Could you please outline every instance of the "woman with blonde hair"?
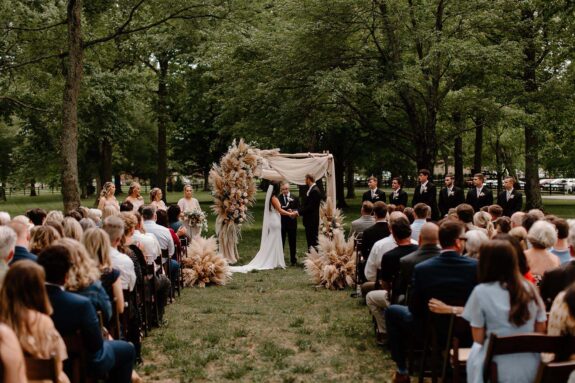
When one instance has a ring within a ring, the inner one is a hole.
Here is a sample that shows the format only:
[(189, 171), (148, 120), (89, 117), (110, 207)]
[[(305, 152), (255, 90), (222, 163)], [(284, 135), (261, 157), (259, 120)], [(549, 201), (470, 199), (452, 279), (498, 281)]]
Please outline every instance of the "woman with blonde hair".
[(489, 238), (485, 232), (482, 230), (473, 229), (475, 230), (469, 230), (465, 235), (466, 240), (465, 245), (465, 256), (467, 256), (475, 259), (479, 258), (479, 250), (482, 245), (489, 242)]
[(110, 256), (110, 250), (111, 246), (108, 234), (103, 230), (99, 228), (95, 228), (85, 231), (82, 239), (82, 243), (85, 247), (87, 253), (97, 265), (100, 272), (100, 280), (104, 289), (108, 295), (110, 302), (115, 302), (116, 311), (123, 314), (124, 308), (124, 301), (120, 276), (120, 271), (116, 269), (112, 268), (112, 264)]
[(118, 211), (120, 210), (118, 202), (115, 195), (116, 188), (114, 182), (105, 182), (101, 190), (97, 208), (103, 211), (105, 206), (110, 206), (114, 208)]
[(161, 189), (156, 187), (157, 188), (153, 188), (150, 192), (150, 201), (151, 199), (150, 205), (151, 205), (155, 206), (157, 210), (162, 210), (166, 211), (168, 209), (167, 208), (164, 201), (162, 200), (163, 194)]
[(64, 237), (73, 239), (77, 241), (80, 241), (83, 233), (83, 229), (79, 222), (75, 219), (71, 217), (65, 217), (63, 223)]
[(35, 226), (31, 231), (30, 235), (29, 248), (31, 253), (37, 255), (44, 249), (49, 246), (55, 241), (61, 238), (61, 237), (57, 230), (53, 227), (49, 225), (44, 225), (42, 226)]
[(132, 204), (134, 213), (135, 212), (137, 212), (141, 206), (145, 203), (144, 199), (141, 195), (141, 185), (137, 182), (132, 182), (130, 185), (128, 192), (128, 195), (124, 201), (125, 202), (129, 202)]
[(25, 260), (14, 264), (7, 273), (0, 294), (0, 321), (11, 327), (14, 331), (24, 352), (36, 358), (47, 359), (55, 356), (57, 360), (58, 382), (69, 382), (68, 378), (63, 371), (63, 362), (68, 356), (64, 342), (54, 325), (50, 316), (53, 310), (49, 300), (45, 286), (45, 276), (43, 268), (36, 263)]
[(111, 216), (119, 216), (120, 211), (114, 208), (113, 206), (108, 205), (104, 207), (102, 211), (101, 222), (102, 222), (107, 218)]
[(61, 211), (57, 210), (53, 210), (49, 212), (48, 212), (46, 216), (45, 223), (50, 222), (56, 222), (60, 224), (62, 224), (62, 223), (64, 219), (64, 215)]
[(497, 234), (496, 230), (491, 219), (491, 215), (486, 212), (481, 211), (474, 214), (473, 219), (473, 224), (478, 228), (484, 229), (488, 237), (491, 238)]
[(72, 264), (65, 286), (66, 290), (85, 296), (91, 301), (96, 311), (102, 312), (105, 324), (109, 321), (112, 315), (112, 309), (111, 302), (100, 280), (100, 272), (97, 264), (93, 258), (91, 258), (83, 244), (71, 238), (63, 238), (55, 242), (54, 245), (59, 245), (64, 247), (69, 251)]

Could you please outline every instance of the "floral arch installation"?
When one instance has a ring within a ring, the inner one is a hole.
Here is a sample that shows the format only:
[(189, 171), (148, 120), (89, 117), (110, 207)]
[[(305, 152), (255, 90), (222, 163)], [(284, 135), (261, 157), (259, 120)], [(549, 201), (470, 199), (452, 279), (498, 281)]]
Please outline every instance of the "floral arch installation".
[(305, 174), (312, 174), (316, 180), (325, 176), (327, 181), (326, 192), (331, 201), (335, 201), (335, 174), (333, 156), (328, 153), (314, 153), (282, 154), (278, 149), (262, 150), (249, 146), (241, 138), (238, 142), (234, 141), (222, 158), (219, 164), (214, 164), (211, 170), (209, 179), (214, 199), (213, 211), (217, 215), (216, 224), (216, 234), (218, 238), (219, 251), (230, 264), (236, 263), (238, 259), (237, 244), (241, 234), (241, 228), (244, 223), (250, 223), (253, 219), (249, 209), (255, 202), (256, 187), (254, 178), (258, 177), (274, 181), (286, 181), (299, 185), (305, 185)]

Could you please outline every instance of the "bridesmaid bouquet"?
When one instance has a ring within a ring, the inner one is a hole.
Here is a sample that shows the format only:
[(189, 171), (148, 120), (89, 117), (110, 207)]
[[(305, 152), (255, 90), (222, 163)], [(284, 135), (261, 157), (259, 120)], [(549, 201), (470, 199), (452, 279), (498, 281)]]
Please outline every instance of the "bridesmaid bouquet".
[(208, 232), (207, 213), (206, 213), (200, 209), (192, 209), (194, 210), (184, 212), (184, 218), (189, 226), (193, 228), (200, 228), (202, 232)]

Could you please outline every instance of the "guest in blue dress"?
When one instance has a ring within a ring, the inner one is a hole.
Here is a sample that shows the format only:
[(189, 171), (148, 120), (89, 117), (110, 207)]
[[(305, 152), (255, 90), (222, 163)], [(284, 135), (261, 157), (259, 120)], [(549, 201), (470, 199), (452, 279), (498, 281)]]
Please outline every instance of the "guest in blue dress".
[[(545, 332), (546, 315), (544, 305), (534, 286), (523, 278), (518, 270), (517, 255), (509, 242), (501, 240), (494, 240), (481, 247), (479, 259), (479, 278), (480, 284), (475, 287), (465, 306), (462, 316), (470, 322), (474, 343), (467, 362), (467, 376), (470, 383), (483, 382), (483, 366), (489, 338), (492, 333), (501, 336), (505, 336), (529, 332)], [(494, 360), (497, 364), (499, 382), (532, 382), (535, 378), (540, 359), (540, 355), (536, 353), (520, 353), (496, 356)]]

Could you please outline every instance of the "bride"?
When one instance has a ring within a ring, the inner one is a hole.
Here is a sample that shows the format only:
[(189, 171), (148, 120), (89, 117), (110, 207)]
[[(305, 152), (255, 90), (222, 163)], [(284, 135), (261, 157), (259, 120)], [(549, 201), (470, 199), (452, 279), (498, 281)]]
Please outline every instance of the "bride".
[(268, 187), (265, 203), (260, 249), (256, 255), (247, 265), (230, 267), (231, 272), (239, 272), (246, 273), (255, 270), (262, 270), (273, 269), (278, 267), (285, 268), (285, 263), (281, 235), (281, 215), (295, 217), (297, 213), (283, 210), (279, 201), (276, 195), (279, 189), (277, 184), (273, 184)]

